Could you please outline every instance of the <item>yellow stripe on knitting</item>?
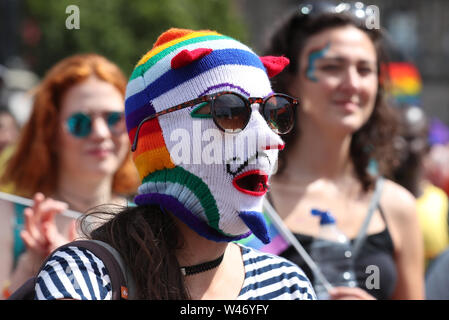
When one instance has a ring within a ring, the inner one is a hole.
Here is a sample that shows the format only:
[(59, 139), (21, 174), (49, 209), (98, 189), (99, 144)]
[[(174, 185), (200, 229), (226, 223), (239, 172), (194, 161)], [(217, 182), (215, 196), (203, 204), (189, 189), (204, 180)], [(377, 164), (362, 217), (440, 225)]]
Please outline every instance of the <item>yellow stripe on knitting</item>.
[(157, 170), (161, 170), (165, 168), (174, 168), (175, 164), (172, 161), (169, 152), (165, 146), (163, 147), (149, 150), (141, 154), (134, 158), (135, 166), (136, 166), (141, 180), (151, 173)]
[(183, 37), (178, 38), (165, 43), (153, 49), (152, 49), (143, 56), (139, 61), (136, 66), (137, 67), (147, 62), (150, 58), (169, 47), (186, 40), (191, 39), (197, 37), (212, 35), (220, 35), (219, 33), (212, 31), (201, 31), (199, 32), (193, 32)]

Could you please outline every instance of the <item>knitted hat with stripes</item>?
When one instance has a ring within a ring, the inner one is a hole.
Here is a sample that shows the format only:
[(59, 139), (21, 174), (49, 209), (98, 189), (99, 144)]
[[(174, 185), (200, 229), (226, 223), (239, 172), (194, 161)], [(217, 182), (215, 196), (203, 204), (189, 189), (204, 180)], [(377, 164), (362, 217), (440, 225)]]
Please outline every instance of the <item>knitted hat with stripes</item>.
[[(132, 157), (142, 180), (135, 200), (136, 204), (159, 204), (177, 217), (202, 236), (215, 241), (231, 241), (246, 237), (252, 232), (264, 242), (270, 242), (265, 222), (261, 213), (263, 196), (266, 192), (267, 180), (277, 159), (278, 149), (283, 146), (282, 140), (270, 129), (257, 109), (259, 105), (254, 105), (250, 121), (245, 129), (237, 135), (226, 134), (217, 129), (211, 118), (197, 113), (199, 106), (179, 110), (159, 116), (143, 124), (139, 132), (137, 148)], [(127, 87), (125, 107), (126, 120), (130, 141), (134, 140), (137, 127), (143, 119), (155, 113), (205, 95), (223, 91), (234, 91), (246, 97), (264, 97), (272, 93), (269, 77), (281, 71), (286, 65), (286, 60), (274, 57), (260, 58), (249, 48), (236, 40), (213, 31), (196, 31), (181, 29), (170, 29), (159, 37), (151, 50), (141, 58), (133, 72)], [(252, 139), (236, 139), (252, 132), (262, 143), (255, 146)], [(241, 144), (243, 152), (236, 155), (235, 151)], [(213, 161), (208, 160), (212, 154)]]

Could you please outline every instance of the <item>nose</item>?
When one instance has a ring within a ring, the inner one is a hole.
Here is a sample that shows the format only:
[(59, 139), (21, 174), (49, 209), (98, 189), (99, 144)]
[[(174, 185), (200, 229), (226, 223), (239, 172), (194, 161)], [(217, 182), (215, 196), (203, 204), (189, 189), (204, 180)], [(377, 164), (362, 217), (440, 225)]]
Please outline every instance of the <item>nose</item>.
[(251, 130), (256, 130), (257, 134), (258, 142), (257, 140), (258, 145), (257, 146), (259, 150), (281, 150), (284, 148), (285, 144), (279, 135), (274, 132), (268, 125), (266, 121), (262, 115), (259, 111), (259, 104), (254, 104), (252, 107), (252, 112), (250, 120), (247, 127), (253, 129)]
[(361, 78), (356, 67), (354, 66), (349, 66), (345, 71), (342, 76), (341, 85), (341, 90), (343, 90), (347, 92), (354, 92), (358, 90), (360, 86), (360, 84)]
[(93, 119), (92, 124), (92, 131), (90, 136), (94, 139), (98, 139), (100, 140), (108, 138), (111, 136), (111, 133), (106, 121), (103, 117), (99, 116), (98, 116)]

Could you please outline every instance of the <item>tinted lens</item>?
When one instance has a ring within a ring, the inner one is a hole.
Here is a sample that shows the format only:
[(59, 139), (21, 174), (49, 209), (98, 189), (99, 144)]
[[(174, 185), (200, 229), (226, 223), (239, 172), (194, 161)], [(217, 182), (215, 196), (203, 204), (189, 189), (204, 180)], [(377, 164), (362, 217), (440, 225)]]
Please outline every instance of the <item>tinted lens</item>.
[(90, 116), (87, 115), (82, 113), (75, 113), (67, 119), (67, 124), (68, 130), (72, 135), (76, 137), (81, 138), (85, 137), (89, 135), (91, 131), (91, 120)]
[(126, 128), (125, 122), (124, 120), (124, 116), (122, 112), (110, 112), (109, 114), (108, 112), (106, 119), (108, 126), (113, 134), (120, 134), (124, 132)]
[(292, 101), (284, 96), (274, 95), (269, 98), (265, 103), (263, 110), (263, 115), (268, 124), (272, 129), (275, 133), (282, 134), (288, 133), (292, 129), (294, 120), (293, 109)]
[(232, 133), (236, 133), (242, 131), (247, 124), (250, 118), (251, 113), (251, 109), (246, 105), (244, 100), (237, 95), (233, 94), (225, 94), (220, 96), (215, 97), (213, 104), (213, 117), (216, 125), (226, 132)]

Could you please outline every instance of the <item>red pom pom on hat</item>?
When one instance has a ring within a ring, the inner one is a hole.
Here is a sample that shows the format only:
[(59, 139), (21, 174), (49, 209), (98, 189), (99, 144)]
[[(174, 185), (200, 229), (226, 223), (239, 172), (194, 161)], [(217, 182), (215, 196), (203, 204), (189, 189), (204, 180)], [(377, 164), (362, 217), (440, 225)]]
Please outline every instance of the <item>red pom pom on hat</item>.
[(262, 56), (264, 57), (260, 57), (260, 59), (265, 67), (267, 71), (268, 76), (271, 78), (275, 76), (281, 72), (290, 62), (288, 58), (281, 56)]
[(204, 48), (199, 48), (190, 51), (186, 49), (185, 49), (180, 52), (174, 57), (173, 57), (171, 61), (171, 65), (172, 69), (177, 69), (185, 66), (193, 62), (194, 61), (198, 60), (205, 56), (209, 54), (213, 51), (212, 49)]
[(195, 31), (188, 29), (172, 28), (161, 34), (153, 45), (153, 48), (164, 44), (176, 39), (178, 39), (194, 32)]

